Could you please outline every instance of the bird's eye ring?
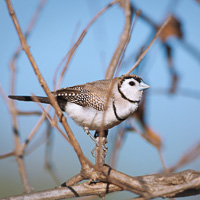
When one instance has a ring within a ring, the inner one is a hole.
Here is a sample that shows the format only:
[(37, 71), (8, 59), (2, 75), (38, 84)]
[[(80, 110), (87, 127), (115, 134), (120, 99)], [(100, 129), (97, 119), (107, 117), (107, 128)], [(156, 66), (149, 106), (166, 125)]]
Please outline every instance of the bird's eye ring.
[(134, 86), (135, 84), (135, 82), (134, 81), (130, 81), (129, 84), (130, 86)]

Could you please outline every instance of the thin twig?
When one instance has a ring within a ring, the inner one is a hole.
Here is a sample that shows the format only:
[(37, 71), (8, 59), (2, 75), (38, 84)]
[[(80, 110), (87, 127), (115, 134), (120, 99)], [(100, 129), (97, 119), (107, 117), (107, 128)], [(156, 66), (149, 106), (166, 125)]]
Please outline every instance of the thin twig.
[(146, 54), (152, 45), (159, 36), (161, 33), (171, 20), (173, 18), (170, 16), (159, 29), (154, 37), (148, 46), (140, 56), (134, 65), (126, 74), (130, 74), (140, 63), (143, 59)]
[(42, 113), (38, 111), (21, 111), (17, 110), (17, 115), (23, 115), (25, 116), (30, 115), (41, 115)]
[(9, 110), (10, 108), (10, 102), (2, 87), (0, 84), (0, 94), (2, 97), (8, 108)]
[(30, 133), (28, 137), (24, 143), (21, 148), (22, 148), (22, 151), (25, 151), (26, 148), (29, 143), (35, 135), (37, 131), (42, 124), (46, 118), (46, 112), (47, 114), (50, 108), (50, 106), (49, 104), (43, 113), (38, 121), (35, 126)]
[[(19, 130), (17, 120), (17, 111), (15, 106), (14, 101), (11, 100), (10, 103), (10, 110), (12, 118), (12, 123), (14, 139), (14, 143), (15, 145), (14, 150), (16, 158), (18, 169), (23, 186), (24, 190), (26, 193), (30, 193), (32, 190), (31, 185), (30, 187), (26, 171), (25, 164), (23, 158), (23, 154), (21, 150), (20, 139), (19, 134)], [(13, 72), (12, 74), (14, 74)]]
[[(36, 11), (33, 16), (25, 32), (25, 34), (24, 34), (26, 39), (30, 36), (31, 32), (33, 29), (39, 17), (44, 6), (46, 2), (46, 0), (41, 0), (36, 10)], [(19, 56), (21, 52), (21, 45), (19, 45), (16, 50), (14, 54), (10, 63), (10, 67), (12, 71), (11, 76), (11, 94), (14, 94), (15, 81), (15, 77), (16, 67), (15, 68), (16, 61)]]
[(11, 156), (15, 156), (15, 152), (14, 151), (0, 155), (0, 159), (2, 159), (7, 158)]
[(130, 29), (131, 25), (131, 10), (130, 1), (128, 0), (124, 0), (119, 3), (123, 4), (122, 7), (124, 9), (125, 15), (125, 26), (123, 31), (120, 37), (120, 39), (118, 43), (118, 45), (111, 60), (106, 72), (105, 79), (111, 79), (113, 76), (118, 63), (119, 63), (120, 58), (122, 55), (124, 49), (127, 43), (129, 36)]
[[(56, 87), (56, 78), (59, 71), (62, 65), (67, 58), (68, 58), (70, 51), (69, 51), (60, 62), (56, 69), (54, 73), (53, 80), (53, 84), (54, 90), (56, 90), (60, 87), (60, 83), (59, 85), (58, 83)], [(72, 35), (71, 43), (73, 43), (74, 43), (75, 39), (75, 37), (77, 34), (78, 29), (80, 25), (80, 23), (78, 22), (75, 29), (73, 34)], [(70, 48), (73, 48), (72, 44), (70, 46)], [(61, 74), (60, 77), (58, 78), (61, 78)], [(61, 83), (60, 80), (59, 82)]]
[(37, 103), (42, 110), (43, 112), (44, 118), (47, 118), (52, 126), (56, 128), (57, 128), (57, 129), (68, 142), (70, 143), (70, 140), (69, 139), (63, 131), (59, 128), (57, 124), (51, 117), (48, 112), (49, 111), (46, 111), (38, 100), (37, 96), (32, 95), (33, 100)]
[(102, 14), (109, 8), (113, 5), (121, 1), (119, 0), (115, 0), (109, 4), (97, 13), (94, 17), (88, 24), (81, 34), (78, 39), (75, 43), (74, 45), (67, 54), (66, 57), (68, 57), (67, 61), (64, 68), (63, 69), (59, 78), (58, 81), (56, 88), (58, 88), (60, 85), (64, 76), (66, 70), (69, 64), (74, 53), (79, 45), (82, 41), (91, 25), (96, 21), (98, 17)]
[(132, 35), (133, 29), (135, 26), (137, 20), (141, 13), (141, 12), (140, 10), (136, 10), (134, 19), (131, 25), (130, 32), (129, 30), (129, 35), (128, 37), (125, 45), (120, 58), (118, 64), (117, 71), (116, 69), (116, 74), (118, 74), (118, 72), (121, 66), (122, 62), (124, 58), (125, 52), (130, 41)]

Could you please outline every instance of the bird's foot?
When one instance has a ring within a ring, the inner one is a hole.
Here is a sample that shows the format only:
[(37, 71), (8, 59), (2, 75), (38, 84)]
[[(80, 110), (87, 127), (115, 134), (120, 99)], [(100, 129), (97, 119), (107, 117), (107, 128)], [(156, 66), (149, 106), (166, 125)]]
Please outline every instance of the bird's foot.
[(93, 138), (93, 136), (89, 131), (88, 129), (84, 129), (85, 133), (90, 137), (95, 144), (95, 146), (91, 152), (92, 156), (95, 157), (96, 157), (96, 152), (99, 146), (99, 138), (102, 137), (102, 141), (101, 148), (104, 152), (105, 156), (107, 154), (108, 148), (105, 144), (107, 143), (107, 140), (108, 130), (104, 130), (103, 132), (97, 131), (95, 133)]
[[(98, 143), (93, 149), (91, 152), (92, 156), (95, 157), (96, 157), (96, 152), (99, 146), (98, 147)], [(107, 146), (103, 145), (101, 145), (102, 151), (103, 149), (105, 156), (107, 154), (108, 148)]]

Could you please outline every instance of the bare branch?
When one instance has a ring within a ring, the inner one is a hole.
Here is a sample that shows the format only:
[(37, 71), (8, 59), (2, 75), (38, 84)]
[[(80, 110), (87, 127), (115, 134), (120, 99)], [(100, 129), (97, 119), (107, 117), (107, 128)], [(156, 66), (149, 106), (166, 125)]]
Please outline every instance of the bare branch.
[(57, 128), (57, 129), (67, 141), (71, 144), (69, 139), (65, 133), (59, 128), (57, 124), (54, 120), (55, 119), (52, 119), (48, 112), (49, 111), (44, 110), (44, 109), (41, 104), (38, 100), (37, 96), (33, 96), (35, 95), (31, 96), (33, 97), (33, 99), (39, 106), (42, 110), (45, 118), (47, 118), (52, 126)]
[[(102, 197), (108, 193), (125, 190), (128, 190), (140, 195), (139, 199), (152, 199), (158, 197), (169, 198), (173, 197), (188, 196), (194, 195), (200, 193), (200, 172), (192, 170), (187, 170), (182, 172), (174, 173), (157, 174), (144, 176), (132, 177), (126, 175), (113, 169), (111, 169), (104, 165), (103, 170), (108, 176), (108, 182), (116, 182), (115, 185), (107, 183), (102, 183), (102, 182), (91, 184), (91, 182), (87, 182), (73, 186), (59, 188), (28, 194), (15, 196), (1, 199), (4, 200), (18, 200), (27, 199), (25, 200), (33, 199), (37, 200), (50, 199), (48, 200), (74, 197), (78, 197), (90, 195), (98, 195)], [(116, 185), (121, 185), (121, 187), (117, 187)]]
[[(26, 193), (30, 193), (32, 190), (31, 186), (29, 184), (27, 175), (25, 165), (23, 158), (23, 154), (22, 154), (20, 142), (19, 131), (17, 120), (17, 111), (15, 106), (14, 101), (9, 101), (9, 103), (8, 103), (12, 118), (12, 122), (13, 132), (15, 146), (14, 149), (14, 153), (16, 157), (16, 158), (18, 169), (23, 186), (24, 189)], [(14, 73), (15, 72), (11, 73), (14, 74)]]
[(172, 18), (171, 16), (170, 16), (159, 29), (149, 45), (148, 46), (140, 56), (134, 65), (126, 74), (130, 74), (140, 63), (143, 59), (146, 54), (150, 48), (151, 46), (159, 36), (167, 25), (168, 25), (168, 22), (169, 24)]
[(15, 155), (14, 151), (0, 155), (0, 159), (3, 159), (11, 156), (15, 156)]
[(0, 94), (5, 102), (8, 108), (9, 110), (10, 108), (10, 102), (3, 89), (1, 85), (0, 86)]
[(111, 79), (113, 77), (114, 73), (115, 70), (119, 61), (125, 46), (127, 43), (129, 37), (129, 33), (131, 25), (131, 10), (130, 1), (128, 0), (123, 0), (119, 2), (121, 6), (124, 10), (125, 14), (125, 26), (123, 31), (120, 37), (120, 39), (117, 47), (111, 60), (105, 76), (105, 79)]
[(116, 69), (116, 74), (117, 74), (121, 66), (122, 62), (124, 58), (125, 52), (130, 41), (133, 30), (133, 29), (135, 26), (137, 20), (141, 13), (141, 12), (140, 10), (136, 10), (135, 15), (135, 17), (131, 26), (129, 33), (129, 37), (127, 38), (126, 45), (125, 45), (119, 61), (118, 64), (117, 71)]
[(74, 186), (63, 187), (50, 190), (43, 191), (30, 194), (26, 195), (22, 195), (16, 196), (11, 197), (2, 199), (3, 200), (20, 200), (24, 199), (29, 200), (35, 199), (33, 200), (49, 200), (65, 198), (78, 197), (92, 195), (105, 196), (106, 193), (111, 192), (120, 191), (120, 188), (116, 186), (110, 184), (102, 183), (90, 184), (90, 182), (87, 182)]
[(95, 22), (98, 17), (102, 14), (109, 8), (116, 3), (120, 2), (120, 0), (115, 0), (110, 3), (104, 8), (98, 12), (92, 20), (91, 20), (83, 31), (74, 45), (67, 54), (66, 57), (68, 57), (67, 61), (63, 70), (62, 71), (57, 84), (56, 88), (58, 88), (60, 85), (67, 68), (69, 64), (74, 53), (79, 45), (82, 41), (91, 25)]
[(25, 38), (23, 34), (19, 24), (10, 0), (6, 0), (7, 5), (9, 12), (14, 24), (20, 40), (23, 50), (25, 51), (30, 62), (37, 77), (40, 84), (44, 90), (49, 99), (51, 104), (54, 108), (56, 113), (69, 137), (71, 144), (73, 144), (74, 149), (77, 154), (77, 155), (82, 166), (89, 164), (89, 162), (84, 155), (79, 144), (73, 134), (67, 122), (65, 117), (64, 117), (62, 112), (57, 102), (54, 97), (51, 93), (42, 75), (39, 70), (35, 61), (30, 51), (29, 47)]
[(41, 115), (42, 113), (38, 111), (23, 111), (17, 110), (17, 114), (20, 115), (26, 115), (24, 116), (29, 115)]
[[(35, 126), (30, 133), (28, 137), (24, 143), (21, 148), (22, 151), (24, 152), (28, 144), (35, 135), (37, 131), (44, 121), (46, 117), (45, 113), (43, 113), (38, 121)], [(47, 112), (48, 112), (50, 108), (50, 106), (47, 106), (46, 110), (44, 111)]]

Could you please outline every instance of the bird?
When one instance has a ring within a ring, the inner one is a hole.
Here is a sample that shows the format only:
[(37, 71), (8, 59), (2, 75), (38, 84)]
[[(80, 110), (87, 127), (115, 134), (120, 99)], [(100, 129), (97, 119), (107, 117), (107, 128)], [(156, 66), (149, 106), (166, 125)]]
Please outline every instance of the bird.
[[(125, 120), (132, 114), (137, 110), (140, 101), (142, 97), (143, 91), (151, 87), (142, 80), (143, 79), (133, 74), (122, 75), (122, 76), (111, 79), (106, 79), (85, 83), (85, 84), (62, 88), (52, 92), (60, 107), (62, 111), (66, 112), (68, 116), (74, 120), (79, 126), (83, 127), (83, 130), (91, 137), (90, 131), (95, 130), (97, 133), (101, 131), (103, 126), (103, 129), (105, 131), (112, 128)], [(9, 95), (9, 99), (10, 98), (14, 100), (25, 101), (34, 101), (32, 96), (21, 96)], [(37, 96), (38, 101), (42, 103), (51, 104), (48, 97)]]

